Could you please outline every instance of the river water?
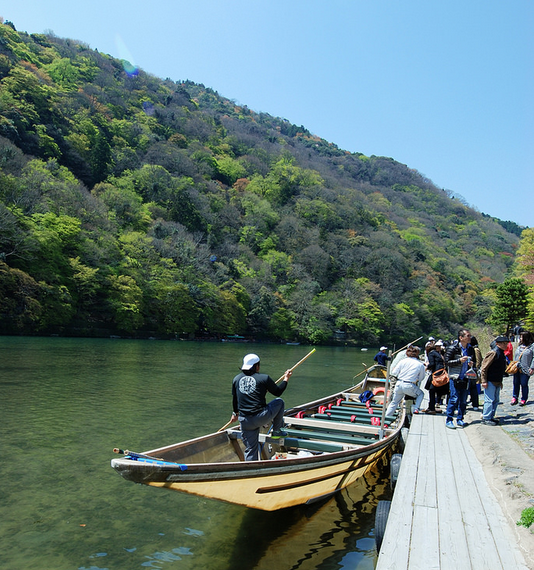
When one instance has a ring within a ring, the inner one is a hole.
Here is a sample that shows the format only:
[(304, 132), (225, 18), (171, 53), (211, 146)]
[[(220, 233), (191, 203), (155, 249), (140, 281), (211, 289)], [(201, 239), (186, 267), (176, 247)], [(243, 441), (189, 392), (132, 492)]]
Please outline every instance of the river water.
[[(368, 570), (375, 567), (374, 514), (378, 500), (390, 498), (387, 468), (380, 464), (370, 475), (322, 504), (270, 513), (134, 484), (122, 479), (110, 468), (113, 447), (143, 451), (218, 430), (231, 416), (231, 382), (246, 352), (257, 352), (262, 360), (262, 371), (277, 379), (311, 350), (304, 346), (95, 339), (0, 337), (0, 431), (0, 568), (14, 570), (78, 570), (183, 569), (224, 570), (349, 569)], [(284, 396), (287, 408), (351, 386), (353, 377), (371, 363), (375, 352), (343, 347), (321, 347), (295, 371)]]

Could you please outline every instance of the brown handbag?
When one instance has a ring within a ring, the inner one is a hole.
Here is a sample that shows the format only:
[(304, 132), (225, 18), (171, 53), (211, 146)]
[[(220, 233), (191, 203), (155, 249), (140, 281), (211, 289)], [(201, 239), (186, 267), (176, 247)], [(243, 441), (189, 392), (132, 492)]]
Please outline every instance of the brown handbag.
[(432, 384), (436, 387), (440, 387), (446, 385), (449, 381), (449, 377), (448, 372), (444, 369), (440, 369), (432, 373)]
[(519, 356), (518, 360), (514, 360), (510, 361), (505, 370), (505, 373), (509, 375), (513, 375), (519, 371), (519, 362), (523, 353), (525, 350), (524, 348), (523, 350), (519, 355)]

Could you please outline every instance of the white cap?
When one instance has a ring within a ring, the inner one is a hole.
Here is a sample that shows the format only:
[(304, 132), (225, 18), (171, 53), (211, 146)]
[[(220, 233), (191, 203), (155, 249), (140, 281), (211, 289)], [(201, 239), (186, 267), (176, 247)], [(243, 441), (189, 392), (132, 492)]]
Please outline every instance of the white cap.
[(380, 351), (384, 351), (388, 349), (387, 348), (386, 346), (382, 346), (381, 348), (380, 346)]
[(241, 368), (243, 370), (250, 370), (255, 364), (260, 362), (260, 358), (255, 354), (248, 354), (244, 357), (243, 362), (243, 364)]
[(429, 341), (435, 341), (435, 338), (431, 336), (430, 336), (428, 340)]
[(437, 346), (443, 346), (443, 344), (444, 344), (442, 340), (441, 339), (439, 340), (434, 344)]

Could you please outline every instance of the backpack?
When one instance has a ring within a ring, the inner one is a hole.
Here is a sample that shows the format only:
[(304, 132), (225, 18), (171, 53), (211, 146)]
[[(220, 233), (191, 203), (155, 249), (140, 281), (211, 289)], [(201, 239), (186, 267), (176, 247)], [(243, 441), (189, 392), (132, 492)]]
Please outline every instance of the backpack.
[(374, 395), (372, 391), (368, 390), (367, 390), (363, 392), (359, 395), (359, 397), (360, 401), (365, 404), (366, 403), (372, 399), (373, 399)]

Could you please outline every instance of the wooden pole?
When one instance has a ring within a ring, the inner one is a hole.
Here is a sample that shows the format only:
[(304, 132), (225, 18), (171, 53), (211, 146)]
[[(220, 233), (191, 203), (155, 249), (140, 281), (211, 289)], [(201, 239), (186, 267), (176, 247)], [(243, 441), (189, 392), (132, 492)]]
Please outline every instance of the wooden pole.
[(353, 379), (354, 380), (359, 376), (367, 372), (369, 368), (367, 366), (364, 370), (354, 376)]
[(379, 430), (379, 440), (383, 439), (385, 435), (385, 427), (384, 429), (387, 404), (387, 397), (389, 386), (389, 381), (391, 362), (393, 354), (390, 349), (388, 356), (386, 372), (386, 376), (384, 388), (383, 404), (381, 418), (381, 424)]
[(417, 342), (423, 338), (423, 336), (420, 336), (420, 337), (409, 343), (403, 347), (392, 353), (390, 356), (394, 356), (394, 355), (412, 345), (416, 342)]
[(224, 426), (223, 426), (217, 431), (219, 432), (223, 431), (233, 423), (235, 422), (231, 419), (231, 420), (227, 422)]
[[(309, 353), (298, 362), (290, 369), (289, 369), (291, 372), (301, 364), (315, 352), (316, 350), (314, 347)], [(276, 384), (277, 384), (282, 381), (285, 375), (284, 373), (276, 382)]]

